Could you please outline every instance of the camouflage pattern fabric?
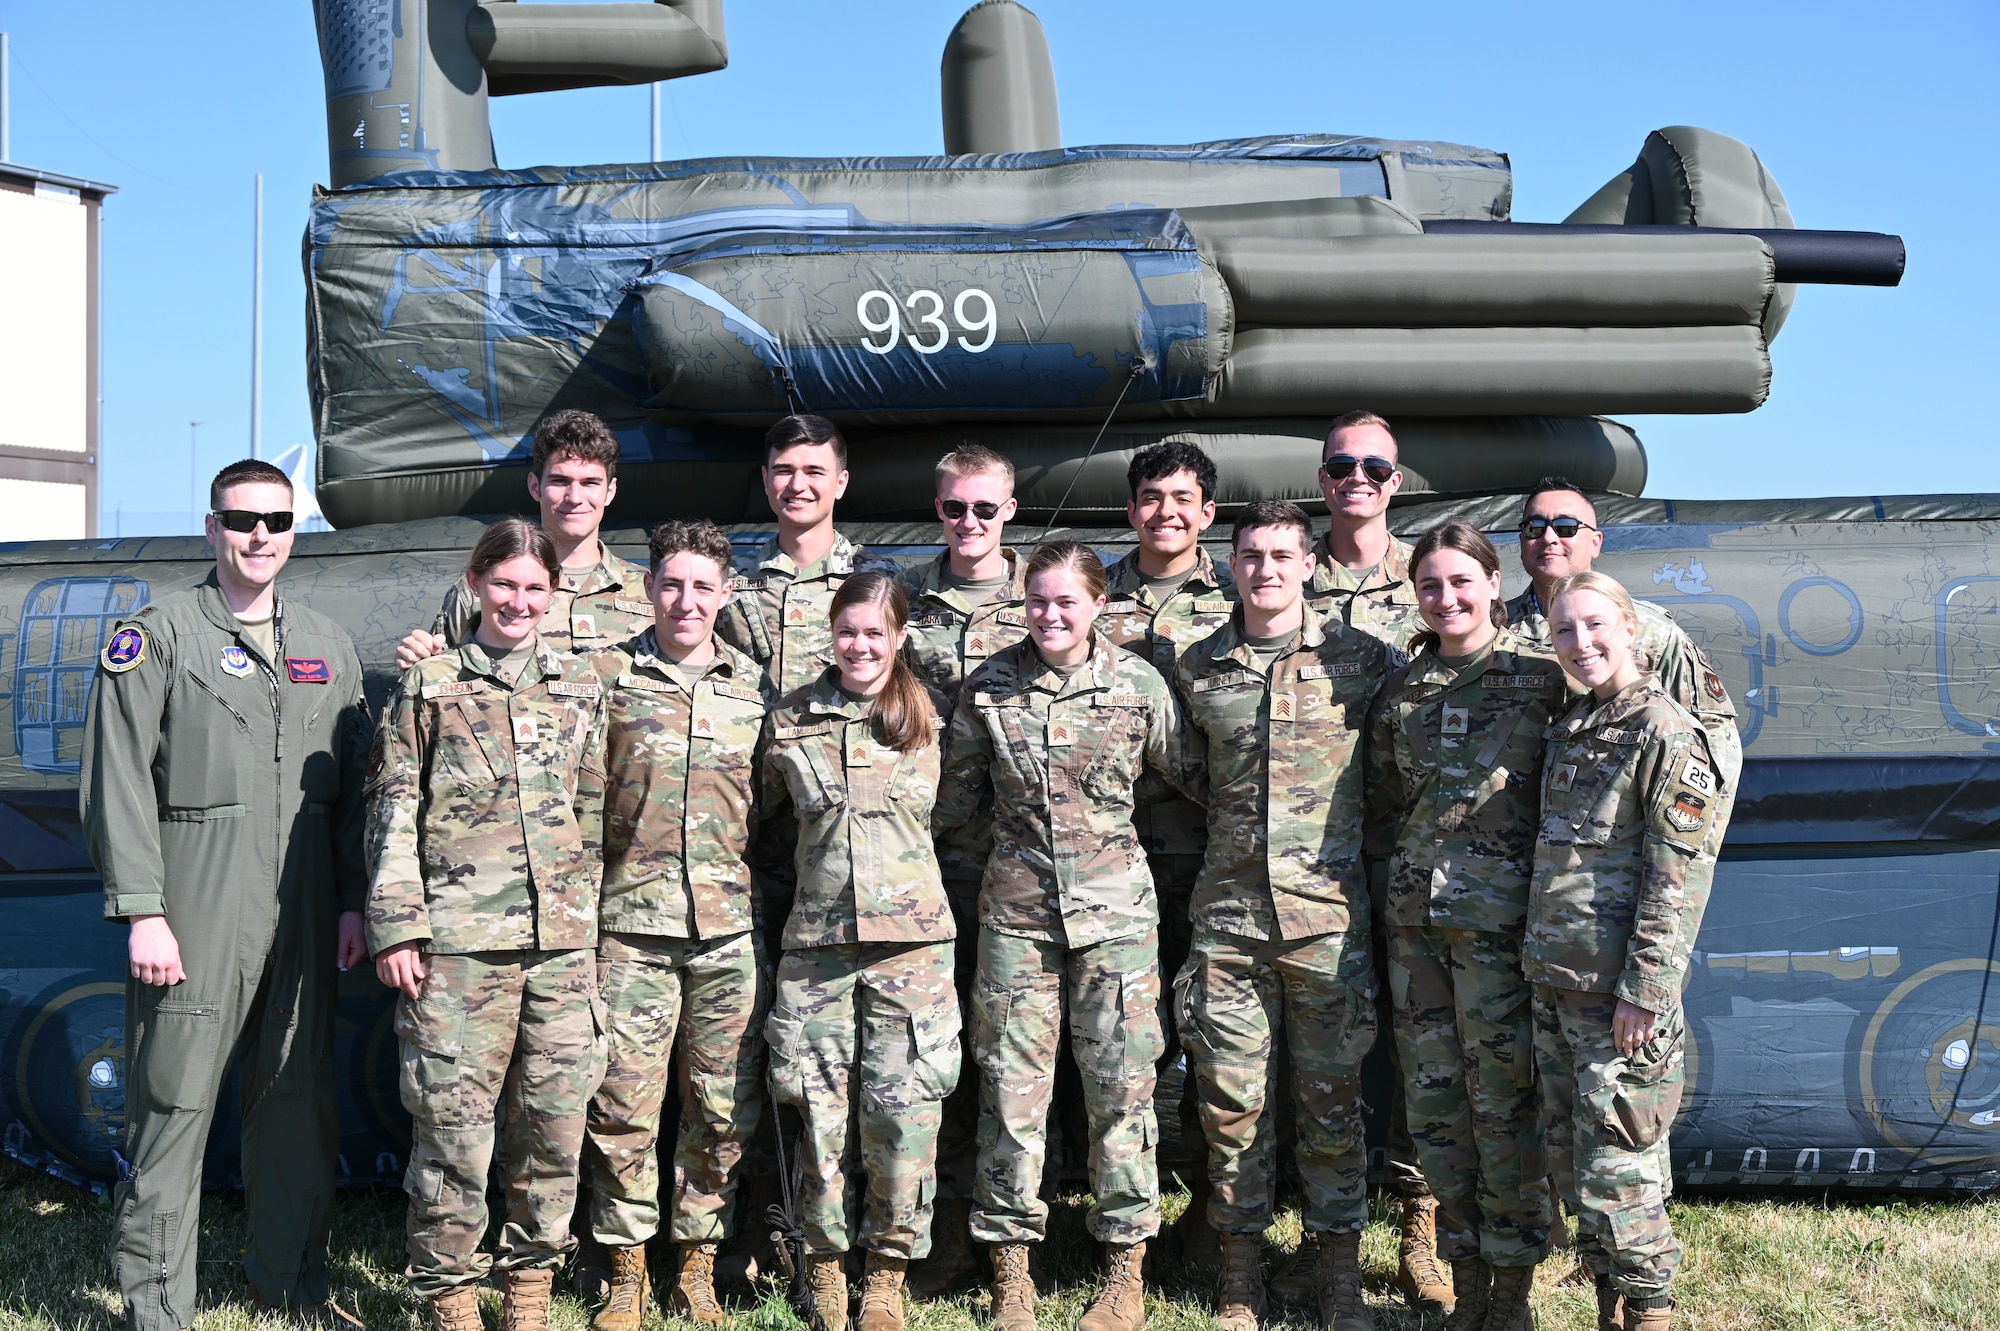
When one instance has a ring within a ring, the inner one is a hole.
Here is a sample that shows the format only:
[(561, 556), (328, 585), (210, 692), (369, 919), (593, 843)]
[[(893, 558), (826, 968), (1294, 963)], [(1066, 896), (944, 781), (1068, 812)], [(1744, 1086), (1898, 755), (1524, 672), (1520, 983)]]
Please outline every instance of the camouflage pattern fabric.
[(1663, 1014), (1656, 1037), (1628, 1057), (1618, 1054), (1611, 1035), (1616, 996), (1534, 984), (1532, 1003), (1536, 1059), (1541, 1088), (1543, 1137), (1557, 1189), (1578, 1223), (1577, 1249), (1580, 1257), (1628, 1298), (1650, 1298), (1665, 1293), (1679, 1265), (1681, 1251), (1664, 1205), (1672, 1187), (1667, 1136), (1679, 1107), (1685, 1073), (1687, 1036), (1678, 1005)]
[[(798, 1109), (804, 1126), (797, 1165), (801, 1178), (797, 1215), (812, 1253), (841, 1253), (853, 1246), (911, 1260), (928, 1255), (940, 1102), (956, 1086), (961, 1066), (961, 1015), (953, 983), (953, 943), (844, 943), (788, 950), (778, 965), (775, 1003), (766, 1022), (772, 1082), (778, 1103)], [(857, 1228), (848, 1194), (864, 1189)]]
[[(570, 1232), (588, 1104), (605, 1069), (594, 955), (586, 949), (495, 951), (432, 956), (421, 999), (398, 998), (396, 1029), (401, 1045), (400, 1097), (413, 1119), (411, 1157), (406, 1175), (408, 1276), (419, 1297), (483, 1281), (493, 1269), (557, 1268), (575, 1242)], [(489, 1173), (504, 1189), (506, 1214), (491, 1256), (479, 1249), (488, 1227)], [(505, 1096), (505, 1129), (496, 1143), (496, 1108)]]
[(971, 607), (962, 592), (948, 584), (949, 551), (942, 551), (934, 558), (904, 569), (896, 578), (909, 598), (908, 636), (905, 652), (920, 679), (950, 700), (955, 697), (965, 677), (998, 651), (1026, 637), (1024, 562), (1016, 550), (1003, 549), (1008, 571), (1008, 584), (979, 607)]
[(1309, 604), (1323, 616), (1376, 635), (1399, 650), (1407, 650), (1414, 636), (1425, 628), (1417, 603), (1411, 567), (1412, 546), (1392, 535), (1382, 561), (1375, 568), (1358, 574), (1344, 566), (1332, 554), (1330, 535), (1324, 535), (1315, 543), (1316, 567), (1305, 592)]
[(1541, 818), (1523, 964), (1529, 980), (1572, 990), (1614, 994), (1658, 1015), (1678, 1008), (1690, 956), (1712, 883), (1715, 856), (1708, 850), (1722, 787), (1703, 728), (1647, 675), (1606, 701), (1586, 695), (1548, 729), (1542, 781)]
[(736, 570), (734, 594), (717, 619), (716, 636), (761, 664), (771, 693), (780, 697), (811, 683), (832, 663), (830, 608), (834, 594), (848, 575), (875, 569), (894, 574), (901, 567), (892, 560), (868, 552), (837, 533), (827, 556), (802, 569), (781, 551), (775, 533), (758, 546)]
[(1504, 629), (1481, 658), (1453, 668), (1428, 650), (1389, 675), (1373, 707), (1367, 751), (1367, 854), (1386, 871), (1385, 924), (1520, 933), (1524, 926), (1539, 821), (1543, 731), (1569, 702), (1569, 685), (1555, 658), (1529, 649)]
[(1190, 909), (1197, 939), (1206, 933), (1297, 940), (1350, 931), (1366, 937), (1370, 913), (1362, 855), (1363, 740), (1369, 704), (1377, 687), (1403, 656), (1379, 637), (1322, 617), (1307, 606), (1299, 636), (1270, 665), (1268, 678), (1244, 640), (1240, 607), (1226, 625), (1181, 654), (1173, 683), (1189, 722), (1189, 771), (1208, 807), (1208, 850)]
[(764, 1024), (770, 1003), (770, 979), (757, 932), (748, 929), (734, 935), (696, 940), (606, 931), (599, 940), (596, 981), (606, 1019), (607, 1064), (602, 1084), (590, 1102), (585, 1160), (591, 1228), (595, 1239), (611, 1248), (643, 1245), (660, 1230), (659, 1170), (656, 1149), (672, 1055), (680, 1054), (680, 1125), (675, 1149), (670, 1236), (676, 1243), (727, 1239), (739, 1165), (760, 1124), (764, 1094)]
[(1437, 1199), (1438, 1253), (1449, 1262), (1479, 1258), (1496, 1267), (1531, 1266), (1546, 1256), (1553, 1217), (1545, 1154), (1539, 1144), (1534, 1032), (1528, 983), (1521, 973), (1519, 932), (1393, 925), (1388, 930), (1387, 980), (1404, 1089), (1407, 1125), (1422, 1174)]
[(761, 815), (771, 830), (759, 844), (764, 856), (791, 849), (790, 863), (772, 859), (767, 871), (796, 885), (781, 939), (786, 950), (856, 942), (937, 942), (956, 936), (931, 838), (930, 823), (939, 780), (939, 744), (935, 741), (909, 754), (886, 747), (865, 703), (849, 700), (838, 687), (838, 673), (830, 666), (815, 682), (786, 696), (766, 718), (760, 772)]
[[(654, 622), (655, 610), (643, 587), (647, 567), (615, 555), (601, 541), (599, 563), (583, 570), (563, 569), (538, 629), (543, 642), (557, 652), (584, 654), (603, 649), (637, 635)], [(450, 586), (432, 631), (442, 635), (453, 648), (471, 640), (480, 620), (477, 596), (462, 577)]]
[(747, 862), (756, 779), (756, 750), (766, 706), (759, 667), (743, 654), (717, 641), (715, 657), (691, 692), (672, 663), (660, 657), (653, 628), (588, 660), (605, 693), (604, 871), (599, 920), (605, 931), (683, 938), (730, 937), (752, 927), (754, 902)]
[(1291, 1088), (1305, 1227), (1312, 1230), (1359, 1231), (1368, 1221), (1360, 1068), (1377, 1035), (1375, 975), (1366, 931), (1338, 932), (1308, 939), (1259, 939), (1223, 933), (1198, 922), (1188, 963), (1176, 979), (1174, 999), (1181, 1036), (1199, 1085), (1201, 1121), (1209, 1152), (1210, 1224), (1222, 1233), (1261, 1233), (1272, 1223), (1277, 1179), (1276, 1049), (1282, 1040), (1291, 1058)]
[(1049, 1206), (1039, 1197), (1046, 1151), (1046, 1130), (1065, 1018), (1082, 1083), (1089, 1123), (1092, 1205), (1085, 1222), (1093, 1239), (1129, 1246), (1159, 1232), (1159, 1188), (1155, 1154), (1157, 1130), (1153, 1105), (1157, 1063), (1164, 1046), (1158, 1013), (1161, 993), (1157, 935), (1150, 931), (1078, 947), (987, 929), (980, 931), (973, 1003), (975, 1057), (981, 1073), (979, 1146), (972, 1237), (985, 1243), (1040, 1241), (1045, 1235)]
[(369, 767), (366, 852), (374, 874), (367, 905), (368, 946), (374, 954), (404, 941), (421, 941), (427, 954), (589, 948), (596, 945), (604, 785), (602, 686), (586, 662), (540, 645), (512, 685), (491, 672), (484, 652), (473, 644), (427, 659), (404, 673), (378, 729)]
[[(1635, 599), (1638, 622), (1634, 651), (1642, 668), (1656, 674), (1661, 690), (1697, 718), (1708, 735), (1710, 753), (1724, 782), (1711, 824), (1710, 853), (1718, 855), (1740, 779), (1742, 750), (1736, 711), (1723, 680), (1701, 647), (1695, 643), (1665, 609), (1650, 601)], [(1552, 632), (1532, 585), (1506, 604), (1511, 628), (1525, 640), (1542, 651), (1551, 650)]]
[(1167, 684), (1151, 666), (1097, 638), (1088, 662), (1067, 677), (1047, 666), (1031, 641), (1006, 648), (967, 678), (948, 729), (934, 826), (943, 835), (992, 808), (994, 843), (980, 894), (980, 923), (1012, 935), (1082, 947), (1155, 929), (1158, 918), (1150, 871), (1132, 826), (1134, 786), (1143, 768), (1177, 782), (1184, 780), (1180, 715)]

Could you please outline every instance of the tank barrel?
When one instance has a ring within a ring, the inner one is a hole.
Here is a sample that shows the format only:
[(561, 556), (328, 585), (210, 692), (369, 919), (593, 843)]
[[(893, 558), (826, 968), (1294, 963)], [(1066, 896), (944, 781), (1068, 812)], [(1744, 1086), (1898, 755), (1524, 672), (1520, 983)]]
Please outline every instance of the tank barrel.
[(1576, 235), (1603, 234), (1684, 236), (1707, 234), (1752, 235), (1770, 246), (1775, 262), (1778, 282), (1896, 287), (1902, 281), (1907, 256), (1902, 238), (1888, 233), (1780, 228), (1729, 228), (1696, 226), (1502, 222), (1425, 219), (1425, 234), (1532, 235)]

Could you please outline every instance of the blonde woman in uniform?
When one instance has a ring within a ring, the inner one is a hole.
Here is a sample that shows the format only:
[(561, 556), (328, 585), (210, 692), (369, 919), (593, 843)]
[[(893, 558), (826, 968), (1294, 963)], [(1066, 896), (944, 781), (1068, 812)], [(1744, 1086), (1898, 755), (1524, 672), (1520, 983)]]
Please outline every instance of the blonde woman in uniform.
[[(849, 1305), (842, 1258), (856, 1244), (867, 1251), (859, 1331), (901, 1331), (905, 1266), (928, 1252), (941, 1102), (959, 1078), (961, 1017), (953, 979), (953, 923), (929, 829), (939, 775), (938, 698), (919, 681), (902, 655), (907, 633), (908, 599), (886, 572), (849, 574), (833, 594), (830, 613), (834, 665), (781, 700), (765, 721), (759, 794), (770, 847), (796, 847), (791, 862), (772, 871), (796, 880), (767, 1028), (775, 1099), (798, 1110), (804, 1123), (798, 1220), (805, 1234), (814, 1300), (830, 1331), (844, 1331)], [(858, 1224), (848, 1212), (849, 1169), (856, 1157), (867, 1181)]]

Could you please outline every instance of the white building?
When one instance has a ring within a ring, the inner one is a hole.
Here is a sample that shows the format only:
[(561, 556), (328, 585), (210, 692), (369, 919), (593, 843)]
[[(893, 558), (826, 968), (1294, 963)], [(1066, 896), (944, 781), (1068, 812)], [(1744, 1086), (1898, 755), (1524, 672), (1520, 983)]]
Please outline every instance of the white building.
[(100, 358), (101, 206), (116, 187), (0, 162), (0, 326), (0, 541), (96, 537), (100, 440)]

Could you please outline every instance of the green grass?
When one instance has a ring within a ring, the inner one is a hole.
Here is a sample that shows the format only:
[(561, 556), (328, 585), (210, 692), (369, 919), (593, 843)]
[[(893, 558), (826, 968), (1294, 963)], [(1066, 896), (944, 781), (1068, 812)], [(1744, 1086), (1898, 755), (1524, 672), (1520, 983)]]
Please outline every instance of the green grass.
[[(2000, 1199), (1951, 1202), (1681, 1199), (1673, 1205), (1674, 1224), (1686, 1248), (1676, 1327), (1805, 1331), (2000, 1327)], [(0, 1160), (0, 1331), (63, 1331), (119, 1325), (119, 1296), (106, 1280), (109, 1202)], [(422, 1324), (401, 1280), (403, 1197), (396, 1191), (343, 1193), (335, 1224), (331, 1277), (340, 1301), (379, 1331), (416, 1331)], [(275, 1331), (281, 1323), (251, 1314), (238, 1258), (246, 1239), (244, 1210), (234, 1196), (210, 1196), (203, 1207), (198, 1331)], [(1082, 1229), (1083, 1200), (1067, 1197), (1057, 1206), (1043, 1263), (1062, 1288), (1042, 1308), (1042, 1325), (1052, 1331), (1073, 1326), (1090, 1296), (1096, 1256)], [(1391, 1288), (1396, 1244), (1389, 1212), (1380, 1209), (1363, 1242), (1372, 1302), (1381, 1331), (1416, 1331), (1442, 1322), (1408, 1312)], [(1200, 1274), (1163, 1261), (1148, 1298), (1152, 1331), (1206, 1331), (1208, 1282)], [(1575, 1264), (1561, 1253), (1539, 1272), (1536, 1306), (1542, 1331), (1588, 1331), (1595, 1326), (1595, 1303), (1588, 1285), (1563, 1282)], [(910, 1307), (910, 1331), (983, 1331), (985, 1297), (979, 1295)], [(738, 1331), (797, 1331), (781, 1298), (737, 1299)], [(1297, 1214), (1288, 1211), (1267, 1236), (1267, 1255), (1279, 1262), (1299, 1241)], [(558, 1298), (553, 1326), (559, 1331), (587, 1331), (588, 1312), (572, 1299)], [(1309, 1313), (1291, 1313), (1284, 1324), (1306, 1331), (1315, 1324)], [(652, 1313), (648, 1331), (687, 1330)], [(488, 1324), (498, 1326), (498, 1295), (489, 1293)], [(1170, 1219), (1185, 1203), (1184, 1193), (1165, 1203)], [(656, 1255), (656, 1274), (665, 1274), (664, 1253)]]

